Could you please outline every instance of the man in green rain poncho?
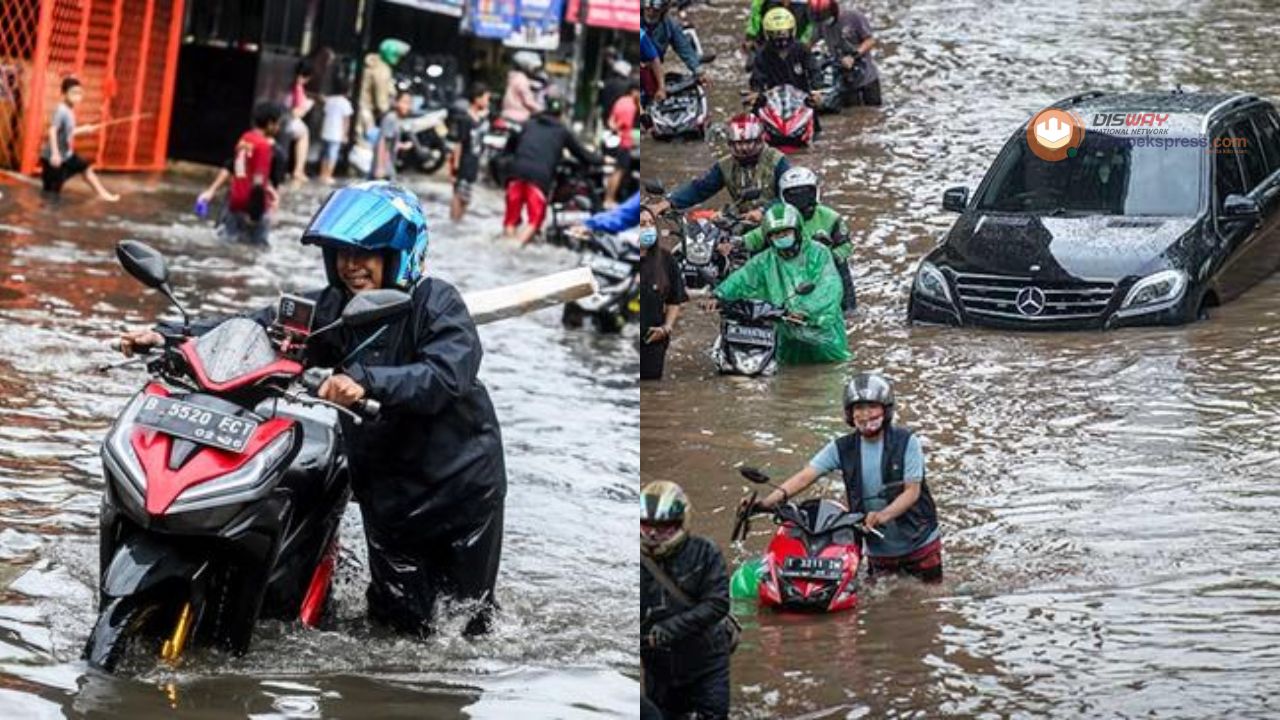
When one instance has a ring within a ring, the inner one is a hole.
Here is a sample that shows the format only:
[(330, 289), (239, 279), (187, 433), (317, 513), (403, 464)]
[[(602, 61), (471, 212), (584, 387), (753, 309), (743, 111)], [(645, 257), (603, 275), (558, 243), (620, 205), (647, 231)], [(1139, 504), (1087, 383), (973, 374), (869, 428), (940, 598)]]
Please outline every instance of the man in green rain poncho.
[[(791, 205), (780, 202), (767, 209), (761, 227), (770, 247), (756, 255), (737, 271), (727, 277), (716, 289), (715, 296), (718, 301), (749, 299), (771, 302), (805, 318), (804, 324), (779, 323), (778, 342), (778, 361), (784, 364), (843, 362), (851, 358), (845, 335), (842, 310), (843, 288), (829, 249), (805, 237), (799, 212)], [(795, 290), (804, 283), (813, 283), (814, 289), (806, 295), (798, 295)]]
[[(779, 181), (779, 191), (781, 199), (795, 207), (801, 213), (803, 234), (809, 239), (824, 245), (830, 249), (843, 286), (843, 309), (847, 314), (856, 309), (856, 296), (849, 264), (852, 253), (852, 242), (847, 224), (837, 211), (826, 205), (821, 204), (817, 175), (809, 168), (793, 166), (784, 173)], [(743, 246), (752, 254), (758, 253), (767, 246), (761, 228), (756, 227), (742, 237)]]

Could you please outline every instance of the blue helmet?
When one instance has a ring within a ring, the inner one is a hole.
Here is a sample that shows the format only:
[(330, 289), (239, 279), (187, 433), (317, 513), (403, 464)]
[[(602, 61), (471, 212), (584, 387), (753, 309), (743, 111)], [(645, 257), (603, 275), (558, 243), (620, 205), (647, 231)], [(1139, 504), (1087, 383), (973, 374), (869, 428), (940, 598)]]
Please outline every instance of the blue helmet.
[(344, 250), (383, 253), (385, 262), (382, 287), (407, 289), (422, 276), (429, 236), (426, 221), (417, 197), (403, 187), (387, 181), (366, 181), (353, 184), (332, 193), (314, 215), (302, 237), (303, 244), (314, 244), (323, 247), (326, 271), (330, 285), (342, 286), (336, 268), (337, 251)]

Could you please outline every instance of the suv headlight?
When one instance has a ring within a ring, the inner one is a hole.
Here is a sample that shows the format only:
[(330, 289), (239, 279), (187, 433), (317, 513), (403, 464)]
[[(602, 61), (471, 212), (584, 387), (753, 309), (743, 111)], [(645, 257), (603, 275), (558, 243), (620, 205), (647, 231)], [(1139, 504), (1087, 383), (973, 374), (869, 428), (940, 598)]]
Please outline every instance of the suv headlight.
[(934, 265), (927, 261), (921, 261), (914, 282), (914, 292), (924, 297), (945, 303), (949, 305), (953, 305), (948, 285), (942, 272)]
[(1172, 304), (1181, 298), (1185, 291), (1188, 283), (1187, 274), (1180, 270), (1165, 270), (1146, 276), (1132, 286), (1121, 305), (1121, 310), (1143, 308)]

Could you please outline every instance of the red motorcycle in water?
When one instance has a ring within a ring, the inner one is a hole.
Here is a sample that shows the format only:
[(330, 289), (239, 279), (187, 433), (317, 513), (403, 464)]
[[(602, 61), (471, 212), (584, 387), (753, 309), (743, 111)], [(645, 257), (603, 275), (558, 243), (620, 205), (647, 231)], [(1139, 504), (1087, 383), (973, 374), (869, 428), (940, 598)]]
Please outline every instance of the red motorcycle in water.
[[(298, 619), (308, 627), (318, 624), (328, 603), (337, 548), (338, 526), (351, 492), (339, 413), (356, 422), (378, 415), (377, 401), (364, 400), (351, 411), (314, 396), (330, 370), (302, 366), (307, 340), (341, 326), (371, 326), (409, 311), (410, 297), (394, 289), (362, 293), (346, 305), (340, 320), (312, 332), (313, 302), (285, 294), (270, 329), (246, 317), (230, 318), (198, 337), (191, 336), (185, 310), (182, 334), (168, 337), (158, 352), (103, 367), (119, 367), (145, 358), (152, 379), (125, 407), (104, 440), (102, 454), (105, 479), (101, 513), (99, 615), (84, 648), (84, 657), (93, 667), (113, 671), (129, 648), (173, 662), (192, 644), (219, 646), (239, 653), (248, 649), (258, 618)], [(164, 257), (143, 243), (126, 240), (117, 246), (117, 257), (130, 275), (176, 302), (169, 287)]]
[(815, 115), (809, 95), (792, 85), (780, 85), (766, 90), (757, 98), (755, 113), (765, 127), (766, 142), (786, 154), (809, 146), (813, 139), (816, 127)]
[[(855, 608), (858, 601), (858, 573), (862, 560), (863, 515), (852, 513), (842, 504), (827, 499), (810, 499), (800, 503), (783, 502), (771, 511), (777, 529), (758, 568), (751, 569), (758, 575), (758, 600), (761, 605), (785, 611), (836, 612)], [(750, 513), (757, 495), (753, 492), (744, 511), (740, 512), (733, 534), (734, 541), (744, 538), (749, 531)], [(743, 467), (740, 471), (745, 478), (757, 484), (770, 484), (768, 476), (756, 469)], [(735, 585), (743, 581), (735, 577)]]

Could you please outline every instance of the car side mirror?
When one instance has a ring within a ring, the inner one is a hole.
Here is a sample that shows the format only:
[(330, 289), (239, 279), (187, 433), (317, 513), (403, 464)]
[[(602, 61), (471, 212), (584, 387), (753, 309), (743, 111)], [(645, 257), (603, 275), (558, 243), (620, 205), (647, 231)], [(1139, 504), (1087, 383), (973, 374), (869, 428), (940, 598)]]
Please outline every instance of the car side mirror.
[(1224, 201), (1221, 215), (1225, 218), (1240, 219), (1258, 218), (1261, 214), (1261, 209), (1257, 201), (1245, 195), (1239, 194), (1232, 194), (1227, 196)]
[(969, 199), (969, 188), (964, 185), (945, 189), (943, 199), (943, 209), (956, 212), (964, 212), (967, 207)]
[(118, 260), (127, 273), (149, 288), (160, 289), (168, 283), (168, 269), (163, 254), (150, 246), (137, 240), (124, 240), (117, 244), (116, 253)]
[(373, 324), (408, 312), (412, 304), (411, 296), (401, 291), (392, 289), (380, 289), (357, 293), (343, 310), (341, 317), (343, 325), (350, 327)]

